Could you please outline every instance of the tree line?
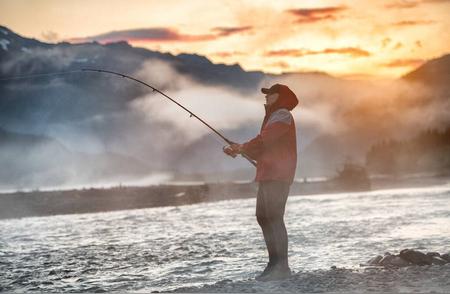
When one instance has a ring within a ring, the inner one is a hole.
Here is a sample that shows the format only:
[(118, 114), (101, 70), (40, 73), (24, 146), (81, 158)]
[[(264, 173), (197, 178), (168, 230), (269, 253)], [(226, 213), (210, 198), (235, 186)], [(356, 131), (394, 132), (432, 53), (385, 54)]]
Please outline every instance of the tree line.
[(450, 127), (443, 130), (430, 129), (423, 131), (416, 136), (408, 140), (397, 140), (391, 139), (382, 141), (372, 146), (366, 155), (366, 167), (370, 173), (381, 174), (389, 174), (394, 175), (398, 174), (413, 173), (430, 172), (442, 174), (450, 174)]

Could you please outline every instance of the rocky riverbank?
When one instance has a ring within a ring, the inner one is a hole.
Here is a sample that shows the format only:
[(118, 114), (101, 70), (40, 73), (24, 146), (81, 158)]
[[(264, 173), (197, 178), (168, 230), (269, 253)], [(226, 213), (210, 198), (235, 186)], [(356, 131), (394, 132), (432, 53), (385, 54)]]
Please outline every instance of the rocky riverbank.
[(411, 249), (404, 249), (398, 254), (385, 253), (384, 256), (379, 255), (360, 265), (362, 267), (352, 269), (332, 267), (328, 270), (319, 270), (294, 273), (289, 279), (278, 281), (261, 282), (251, 279), (240, 281), (223, 280), (211, 285), (199, 287), (187, 287), (177, 289), (173, 292), (189, 292), (216, 293), (222, 292), (231, 293), (239, 292), (243, 293), (262, 292), (266, 293), (277, 292), (289, 293), (310, 292), (318, 293), (331, 292), (359, 293), (364, 292), (394, 293), (405, 292), (436, 293), (447, 293), (450, 289), (450, 253), (441, 254), (437, 252), (430, 252), (424, 253), (420, 251)]
[(212, 285), (208, 285), (200, 287), (187, 287), (176, 289), (175, 292), (179, 292), (192, 293), (196, 292), (203, 293), (331, 293), (364, 293), (368, 292), (385, 293), (448, 293), (450, 289), (450, 264), (440, 266), (435, 265), (421, 266), (413, 266), (396, 269), (390, 268), (367, 268), (355, 269), (335, 268), (328, 270), (320, 270), (294, 273), (291, 278), (281, 281), (259, 282), (252, 279), (241, 281), (222, 280)]

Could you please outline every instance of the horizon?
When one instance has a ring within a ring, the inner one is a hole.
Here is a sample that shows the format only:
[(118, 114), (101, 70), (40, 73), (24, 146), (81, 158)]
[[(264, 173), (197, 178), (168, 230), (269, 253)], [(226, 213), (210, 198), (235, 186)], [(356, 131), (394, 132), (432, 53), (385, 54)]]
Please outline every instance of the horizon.
[[(175, 55), (183, 53), (203, 55), (215, 64), (238, 64), (246, 71), (261, 71), (268, 74), (318, 72), (345, 79), (394, 79), (412, 71), (427, 61), (450, 52), (450, 38), (445, 32), (450, 24), (450, 20), (446, 17), (450, 1), (387, 1), (361, 4), (356, 1), (320, 1), (312, 3), (307, 1), (261, 2), (257, 6), (251, 1), (230, 2), (224, 1), (200, 2), (157, 2), (137, 1), (131, 6), (125, 1), (116, 1), (105, 3), (101, 0), (91, 2), (89, 7), (76, 1), (59, 1), (47, 0), (31, 4), (25, 1), (13, 1), (3, 0), (0, 5), (0, 15), (3, 25), (22, 36), (49, 43), (63, 42), (78, 43), (97, 41), (102, 44), (124, 40), (132, 46)], [(111, 20), (116, 11), (128, 11), (127, 15)], [(95, 14), (102, 7), (105, 11), (106, 18)], [(305, 38), (311, 41), (306, 45), (302, 44)], [(203, 17), (192, 18), (192, 13)], [(266, 42), (271, 37), (275, 42)], [(80, 19), (90, 19), (80, 23)]]

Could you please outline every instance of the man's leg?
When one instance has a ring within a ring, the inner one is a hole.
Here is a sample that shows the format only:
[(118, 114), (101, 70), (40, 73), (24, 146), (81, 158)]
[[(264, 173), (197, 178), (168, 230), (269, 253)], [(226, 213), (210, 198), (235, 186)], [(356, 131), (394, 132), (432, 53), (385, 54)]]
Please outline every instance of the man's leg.
[(276, 258), (277, 254), (277, 249), (275, 240), (273, 240), (274, 236), (272, 227), (269, 219), (263, 216), (257, 216), (257, 221), (260, 226), (262, 230), (269, 257), (269, 266), (274, 266), (277, 262)]
[(266, 274), (276, 266), (280, 271), (288, 271), (290, 272), (288, 264), (288, 240), (287, 231), (283, 220), (286, 201), (289, 191), (289, 185), (282, 182), (261, 182), (259, 186), (257, 201), (257, 210), (256, 212), (257, 220), (262, 230), (269, 256), (269, 264), (263, 274)]
[(287, 231), (282, 217), (275, 218), (257, 217), (257, 220), (262, 230), (269, 256), (269, 265), (279, 265), (288, 266), (288, 240)]
[(258, 278), (262, 277), (269, 273), (269, 272), (275, 264), (276, 248), (274, 245), (275, 243), (270, 239), (274, 236), (271, 232), (270, 224), (269, 220), (266, 216), (266, 207), (267, 205), (265, 196), (267, 188), (266, 189), (267, 183), (265, 182), (260, 182), (259, 184), (257, 197), (256, 210), (256, 215), (257, 221), (262, 230), (267, 250), (269, 258), (269, 262), (266, 267), (262, 273)]
[(275, 256), (276, 264), (283, 268), (288, 268), (288, 237), (286, 228), (284, 223), (283, 216), (270, 220), (270, 234), (272, 235), (269, 239), (273, 242), (273, 246), (275, 249)]

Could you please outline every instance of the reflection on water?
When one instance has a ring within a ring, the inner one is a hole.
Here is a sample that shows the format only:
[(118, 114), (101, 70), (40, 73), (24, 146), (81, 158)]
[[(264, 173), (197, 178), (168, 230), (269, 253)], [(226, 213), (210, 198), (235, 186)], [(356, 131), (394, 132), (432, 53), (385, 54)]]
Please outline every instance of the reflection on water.
[[(198, 286), (226, 279), (241, 280), (254, 277), (265, 265), (266, 257), (264, 242), (254, 216), (255, 199), (245, 199), (176, 207), (154, 208), (115, 212), (30, 218), (0, 221), (0, 272), (4, 273), (0, 278), (0, 290), (23, 291), (103, 291), (125, 290), (136, 291), (169, 290), (184, 286)], [(289, 232), (291, 268), (295, 271), (309, 271), (328, 268), (333, 265), (340, 267), (355, 267), (369, 258), (387, 251), (396, 252), (404, 248), (417, 248), (441, 252), (447, 249), (450, 239), (450, 230), (448, 224), (450, 220), (450, 186), (436, 188), (395, 190), (344, 194), (289, 197), (285, 221)]]

